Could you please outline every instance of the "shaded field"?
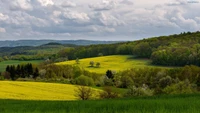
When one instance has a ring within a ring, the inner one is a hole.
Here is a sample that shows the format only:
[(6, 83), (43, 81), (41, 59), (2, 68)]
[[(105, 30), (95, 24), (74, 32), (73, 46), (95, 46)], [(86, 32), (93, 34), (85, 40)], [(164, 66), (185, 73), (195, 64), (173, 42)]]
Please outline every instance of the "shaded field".
[(193, 94), (191, 95), (167, 96), (155, 97), (145, 97), (133, 98), (125, 99), (109, 100), (77, 101), (30, 101), (10, 100), (0, 100), (0, 112), (3, 113), (199, 113), (200, 109), (199, 104), (200, 106), (200, 95), (198, 94)]
[[(155, 66), (151, 65), (151, 60), (147, 59), (136, 59), (132, 57), (134, 56), (128, 55), (114, 55), (110, 56), (106, 56), (90, 58), (82, 59), (79, 60), (79, 64), (77, 64), (75, 60), (68, 61), (57, 63), (55, 64), (60, 65), (76, 65), (82, 68), (91, 72), (101, 73), (104, 74), (107, 70), (120, 71), (121, 71), (132, 68), (137, 68), (154, 67), (164, 68), (168, 68), (170, 67)], [(94, 67), (91, 67), (90, 65), (90, 61), (93, 61), (94, 63)], [(96, 67), (96, 63), (99, 62), (100, 64), (100, 68)]]
[(16, 65), (26, 63), (38, 64), (42, 62), (42, 60), (38, 60), (24, 61), (13, 60), (10, 60), (6, 61), (0, 62), (0, 72), (5, 71), (7, 65)]
[(50, 83), (32, 82), (21, 82), (15, 81), (17, 82), (9, 81), (0, 81), (0, 99), (12, 99), (29, 100), (74, 100), (78, 99), (74, 96), (74, 91), (77, 87), (75, 85), (63, 84)]

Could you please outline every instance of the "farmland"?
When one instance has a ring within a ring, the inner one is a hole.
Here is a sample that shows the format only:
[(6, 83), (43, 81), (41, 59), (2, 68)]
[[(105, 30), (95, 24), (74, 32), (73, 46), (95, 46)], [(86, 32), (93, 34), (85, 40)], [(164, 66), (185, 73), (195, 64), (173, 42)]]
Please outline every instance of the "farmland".
[[(78, 65), (76, 62), (76, 60), (67, 61), (63, 62), (57, 63), (57, 65), (77, 65), (80, 67), (91, 72), (101, 73), (105, 73), (108, 70), (121, 71), (132, 68), (144, 68), (148, 66), (149, 67), (159, 67), (161, 66), (155, 66), (151, 65), (151, 60), (147, 59), (137, 59), (132, 57), (134, 56), (128, 55), (114, 55), (110, 56), (106, 56), (90, 58), (80, 59)], [(93, 61), (95, 63), (99, 62), (100, 63), (100, 67), (93, 67), (90, 66), (90, 61)], [(169, 68), (167, 67), (161, 67), (163, 68)]]
[(122, 99), (107, 100), (85, 101), (39, 101), (35, 100), (31, 101), (17, 100), (0, 100), (0, 112), (3, 113), (20, 113), (24, 112), (35, 113), (44, 113), (42, 112), (49, 113), (81, 113), (198, 113), (200, 110), (199, 103), (200, 105), (200, 95), (198, 94), (190, 94), (188, 95), (183, 95), (167, 96), (163, 96), (147, 97), (149, 98), (143, 97), (132, 98)]
[(6, 66), (9, 65), (16, 65), (26, 63), (38, 64), (43, 61), (41, 60), (35, 60), (25, 61), (11, 60), (7, 60), (9, 61), (4, 61), (0, 62), (0, 72), (5, 71)]
[(49, 83), (31, 82), (18, 82), (4, 81), (0, 81), (0, 99), (9, 99), (26, 100), (76, 100), (76, 98), (74, 95), (74, 91), (76, 88), (76, 86), (75, 85), (61, 84)]

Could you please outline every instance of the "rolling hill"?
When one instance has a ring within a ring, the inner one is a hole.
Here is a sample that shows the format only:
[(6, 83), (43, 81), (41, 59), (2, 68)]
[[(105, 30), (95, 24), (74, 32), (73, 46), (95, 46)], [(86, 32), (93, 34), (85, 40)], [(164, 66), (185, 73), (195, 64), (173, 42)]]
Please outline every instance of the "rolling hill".
[(74, 100), (78, 99), (74, 96), (74, 91), (76, 88), (76, 86), (75, 85), (63, 84), (49, 83), (31, 82), (18, 82), (4, 81), (0, 81), (0, 99), (5, 99), (30, 100)]
[[(76, 63), (76, 60), (66, 61), (65, 62), (55, 63), (58, 65), (77, 65), (82, 68), (91, 72), (94, 72), (104, 74), (107, 70), (120, 71), (121, 71), (132, 68), (144, 68), (148, 66), (149, 67), (159, 67), (161, 66), (155, 66), (151, 65), (151, 60), (147, 59), (137, 59), (130, 55), (112, 55), (110, 56), (106, 56), (90, 58), (81, 59), (79, 60), (79, 64)], [(94, 63), (94, 67), (91, 66), (90, 63), (92, 60)], [(96, 67), (96, 63), (98, 62), (100, 63), (100, 67)], [(163, 68), (170, 68), (168, 67), (161, 67)]]

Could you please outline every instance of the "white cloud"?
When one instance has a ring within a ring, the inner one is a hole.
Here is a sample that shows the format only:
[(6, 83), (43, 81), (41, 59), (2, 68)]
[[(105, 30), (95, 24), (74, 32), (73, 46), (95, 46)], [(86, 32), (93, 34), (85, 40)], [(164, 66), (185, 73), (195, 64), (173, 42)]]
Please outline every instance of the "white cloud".
[(4, 21), (8, 19), (9, 17), (8, 16), (1, 13), (0, 14), (0, 21)]
[(5, 28), (1, 28), (0, 26), (0, 33), (5, 33), (6, 32)]
[(76, 7), (76, 4), (70, 1), (64, 1), (61, 5), (61, 6), (66, 7)]
[(43, 6), (49, 6), (54, 5), (54, 2), (51, 0), (38, 0), (39, 3)]
[(94, 4), (90, 4), (89, 7), (90, 8), (96, 11), (110, 10), (116, 7), (117, 3), (116, 1), (112, 1), (104, 0), (100, 3)]
[(199, 12), (200, 8), (200, 3), (191, 4), (185, 0), (154, 0), (150, 1), (142, 0), (101, 0), (97, 1), (91, 0), (24, 0), (12, 0), (12, 2), (7, 0), (0, 0), (0, 23), (1, 31), (1, 35), (7, 38), (14, 39), (14, 38), (18, 39), (35, 38), (35, 37), (42, 38), (46, 38), (46, 37), (54, 39), (56, 37), (63, 38), (86, 38), (95, 39), (95, 37), (103, 37), (103, 39), (109, 40), (109, 37), (114, 37), (118, 40), (121, 37), (125, 37), (128, 39), (122, 38), (125, 40), (132, 40), (140, 38), (156, 36), (163, 35), (167, 35), (175, 33), (179, 33), (185, 31), (195, 31), (200, 29), (200, 16)]
[(80, 23), (84, 23), (89, 22), (90, 19), (86, 13), (81, 12), (81, 13), (73, 11), (66, 11), (68, 12), (64, 12), (63, 16), (67, 19), (69, 19), (75, 22)]
[(123, 4), (128, 5), (133, 5), (134, 3), (132, 1), (128, 0), (124, 0), (119, 3)]

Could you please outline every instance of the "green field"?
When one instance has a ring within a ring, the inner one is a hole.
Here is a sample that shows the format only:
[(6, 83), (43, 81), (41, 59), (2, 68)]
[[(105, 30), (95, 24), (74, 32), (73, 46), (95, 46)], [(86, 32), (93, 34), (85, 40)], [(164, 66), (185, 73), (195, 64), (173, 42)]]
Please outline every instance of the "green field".
[(143, 97), (124, 99), (111, 100), (79, 101), (33, 101), (13, 100), (0, 100), (0, 113), (199, 113), (200, 109), (199, 104), (200, 106), (200, 95), (198, 94), (195, 94), (191, 95), (183, 95), (175, 96), (147, 97)]
[[(33, 82), (22, 82), (14, 81), (16, 82), (10, 81), (0, 81), (0, 99), (7, 99), (32, 100), (75, 100), (78, 98), (74, 96), (74, 90), (77, 88), (76, 85), (63, 84), (51, 83)], [(96, 88), (95, 90), (97, 90)]]
[(25, 61), (11, 60), (7, 60), (9, 61), (4, 61), (0, 62), (0, 72), (5, 71), (6, 66), (9, 65), (16, 65), (24, 63), (40, 64), (39, 63), (43, 61), (41, 60), (37, 60)]
[[(144, 68), (148, 66), (149, 67), (160, 67), (162, 66), (155, 66), (151, 65), (151, 60), (147, 59), (137, 59), (132, 57), (134, 56), (128, 55), (115, 55), (111, 56), (106, 56), (91, 58), (80, 59), (79, 62), (79, 64), (77, 64), (75, 60), (68, 61), (57, 63), (55, 64), (60, 65), (77, 65), (82, 68), (91, 72), (101, 73), (105, 73), (107, 70), (120, 71), (121, 71), (132, 68)], [(94, 67), (91, 67), (90, 65), (90, 61), (94, 61), (96, 65), (97, 61), (98, 62), (100, 63), (100, 67), (98, 69), (95, 64)], [(163, 68), (168, 68), (170, 67), (161, 67)]]

